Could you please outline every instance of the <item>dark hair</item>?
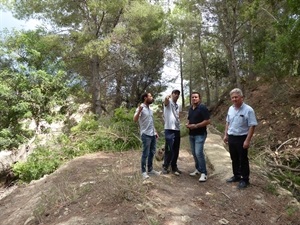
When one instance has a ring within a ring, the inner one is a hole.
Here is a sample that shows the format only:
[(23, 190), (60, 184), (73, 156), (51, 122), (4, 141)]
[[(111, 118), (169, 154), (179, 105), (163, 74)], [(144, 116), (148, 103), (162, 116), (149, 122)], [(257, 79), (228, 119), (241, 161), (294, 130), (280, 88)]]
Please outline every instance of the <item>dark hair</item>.
[(141, 97), (141, 102), (144, 102), (145, 98), (149, 96), (147, 95), (150, 93), (146, 92), (142, 94)]
[(177, 89), (176, 89), (172, 91), (172, 95), (173, 93), (177, 94), (176, 93), (180, 94), (180, 91)]
[(200, 99), (201, 97), (201, 96), (199, 92), (195, 91), (194, 92), (193, 91), (191, 95), (196, 94), (197, 94)]

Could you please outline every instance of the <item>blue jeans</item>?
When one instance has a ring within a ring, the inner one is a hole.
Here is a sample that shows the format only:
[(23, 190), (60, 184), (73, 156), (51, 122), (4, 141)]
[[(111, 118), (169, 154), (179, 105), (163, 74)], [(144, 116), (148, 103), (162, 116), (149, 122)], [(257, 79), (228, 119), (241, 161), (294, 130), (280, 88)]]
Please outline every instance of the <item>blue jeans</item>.
[(190, 135), (189, 137), (191, 149), (192, 154), (195, 162), (195, 166), (197, 170), (201, 173), (205, 173), (203, 174), (207, 175), (206, 163), (204, 151), (204, 145), (207, 135), (208, 134), (203, 134), (205, 135), (196, 135), (194, 136)]
[(156, 136), (150, 136), (143, 134), (141, 136), (142, 144), (142, 148), (141, 167), (142, 173), (145, 172), (146, 172), (146, 164), (148, 168), (148, 172), (152, 170), (153, 168), (153, 160), (156, 150)]
[(179, 154), (180, 142), (180, 131), (178, 130), (173, 130), (165, 129), (165, 153), (163, 167), (167, 169), (171, 163), (171, 169), (175, 171), (178, 169), (177, 166), (177, 162)]

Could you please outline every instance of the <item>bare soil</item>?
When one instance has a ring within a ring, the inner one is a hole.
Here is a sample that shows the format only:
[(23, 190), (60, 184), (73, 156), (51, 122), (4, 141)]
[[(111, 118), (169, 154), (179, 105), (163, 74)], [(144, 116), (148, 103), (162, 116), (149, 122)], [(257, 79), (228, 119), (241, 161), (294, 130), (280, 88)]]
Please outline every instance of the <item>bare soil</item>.
[[(141, 151), (131, 151), (119, 153), (96, 153), (77, 158), (62, 167), (54, 173), (30, 184), (13, 188), (12, 192), (0, 198), (0, 225), (32, 225), (36, 224), (55, 225), (77, 225), (140, 224), (183, 225), (207, 225), (230, 224), (256, 225), (261, 224), (300, 225), (299, 217), (300, 213), (298, 202), (287, 193), (279, 194), (279, 189), (273, 190), (270, 182), (259, 168), (251, 164), (251, 185), (243, 190), (238, 190), (235, 184), (228, 184), (224, 181), (230, 173), (231, 165), (223, 165), (224, 156), (219, 155), (223, 148), (220, 135), (209, 134), (205, 148), (209, 150), (208, 159), (214, 155), (213, 149), (215, 149), (215, 159), (209, 163), (209, 176), (207, 181), (203, 183), (198, 182), (199, 177), (192, 177), (188, 174), (194, 170), (194, 164), (186, 137), (182, 138), (182, 142), (178, 164), (183, 173), (179, 176), (172, 174), (151, 177), (145, 181), (141, 179), (140, 168)], [(162, 162), (155, 160), (155, 169), (160, 170)]]

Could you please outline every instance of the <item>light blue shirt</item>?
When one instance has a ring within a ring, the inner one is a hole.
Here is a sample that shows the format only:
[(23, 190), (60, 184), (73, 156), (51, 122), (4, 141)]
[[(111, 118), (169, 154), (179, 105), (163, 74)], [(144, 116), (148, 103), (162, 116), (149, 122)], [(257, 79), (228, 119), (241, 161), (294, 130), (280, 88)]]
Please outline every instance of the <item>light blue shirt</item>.
[(169, 103), (166, 107), (164, 104), (164, 129), (175, 130), (180, 130), (179, 110), (179, 108), (178, 104), (177, 104), (170, 99), (169, 98)]
[(226, 118), (226, 122), (228, 122), (228, 132), (227, 130), (228, 135), (232, 135), (237, 136), (247, 135), (249, 130), (249, 127), (258, 125), (256, 118), (255, 113), (252, 107), (244, 103), (243, 103), (239, 109), (237, 111), (233, 105), (229, 107), (228, 113)]
[[(153, 111), (148, 106), (143, 103), (141, 105), (143, 108), (139, 116), (138, 122), (139, 122), (140, 131), (140, 135), (145, 134), (149, 136), (155, 136), (156, 130), (155, 132), (153, 116)], [(135, 116), (138, 112), (139, 108), (137, 108), (135, 112)]]

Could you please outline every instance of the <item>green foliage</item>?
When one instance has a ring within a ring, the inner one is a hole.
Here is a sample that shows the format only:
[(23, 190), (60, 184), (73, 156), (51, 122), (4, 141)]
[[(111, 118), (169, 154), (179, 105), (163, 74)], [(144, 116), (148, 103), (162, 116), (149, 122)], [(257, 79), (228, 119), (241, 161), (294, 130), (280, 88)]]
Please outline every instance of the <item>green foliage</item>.
[(71, 128), (71, 132), (74, 134), (75, 134), (87, 131), (96, 131), (99, 127), (99, 122), (96, 120), (95, 120), (93, 115), (84, 115), (84, 116), (81, 122), (77, 125)]
[[(48, 34), (42, 30), (21, 32), (15, 31), (1, 39), (0, 50), (3, 54), (0, 63), (2, 66), (0, 73), (0, 149), (8, 149), (16, 147), (33, 133), (26, 131), (22, 125), (22, 121), (26, 119), (33, 119), (39, 126), (40, 120), (45, 120), (49, 122), (53, 121), (53, 117), (58, 113), (53, 109), (59, 105), (64, 105), (66, 99), (69, 94), (69, 85), (66, 79), (66, 73), (62, 61), (59, 57), (58, 52), (59, 52), (56, 38)], [(1, 63), (6, 60), (7, 63)]]
[(285, 210), (286, 210), (287, 214), (290, 216), (294, 215), (298, 210), (299, 212), (299, 207), (296, 205), (292, 206), (287, 206)]
[(115, 109), (114, 114), (112, 118), (112, 129), (118, 131), (118, 135), (125, 137), (124, 142), (123, 142), (119, 139), (117, 143), (116, 143), (120, 149), (121, 148), (127, 149), (139, 147), (140, 143), (137, 126), (133, 121), (133, 116), (135, 112), (135, 109), (133, 108), (129, 110), (123, 107), (118, 107), (120, 108)]
[(189, 130), (190, 129), (186, 128), (185, 123), (181, 123), (180, 132), (181, 137), (185, 137), (185, 136), (189, 135)]
[(223, 134), (224, 134), (225, 128), (225, 124), (223, 123), (219, 123), (215, 122), (214, 125), (215, 128)]
[(296, 184), (299, 188), (300, 184), (300, 179), (299, 175), (294, 173), (290, 171), (286, 171), (283, 177), (282, 174), (278, 173), (276, 177), (281, 181), (284, 186), (289, 186), (291, 182), (292, 183)]
[(56, 139), (54, 139), (45, 146), (40, 146), (31, 154), (26, 162), (19, 162), (12, 167), (14, 172), (23, 182), (30, 182), (31, 180), (38, 179), (47, 174), (51, 173), (57, 169), (61, 164), (74, 158), (86, 154), (101, 151), (121, 151), (138, 148), (140, 145), (140, 141), (137, 126), (133, 121), (133, 117), (134, 109), (130, 110), (123, 108), (118, 108), (112, 117), (102, 117), (99, 121), (94, 114), (85, 115), (80, 123), (74, 126), (70, 130), (69, 135), (63, 134)]
[(274, 195), (278, 195), (278, 193), (276, 185), (272, 183), (268, 183), (266, 187), (266, 190), (270, 193)]
[(30, 182), (31, 180), (35, 180), (41, 178), (44, 174), (49, 174), (55, 171), (62, 162), (60, 158), (60, 154), (59, 153), (47, 148), (39, 146), (35, 150), (28, 158), (26, 162), (17, 162), (13, 167), (13, 171), (16, 176), (21, 180), (25, 182)]
[(135, 111), (135, 109), (133, 108), (129, 111), (127, 111), (129, 110), (123, 107), (118, 107), (120, 108), (115, 109), (114, 114), (112, 119), (114, 120), (112, 121), (119, 122), (125, 121), (128, 122), (132, 122), (134, 113)]

